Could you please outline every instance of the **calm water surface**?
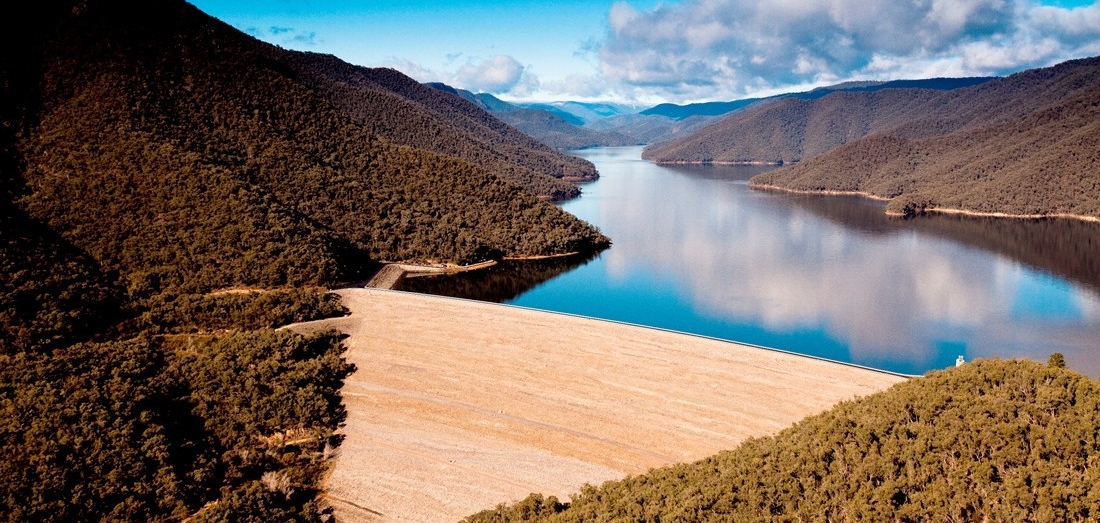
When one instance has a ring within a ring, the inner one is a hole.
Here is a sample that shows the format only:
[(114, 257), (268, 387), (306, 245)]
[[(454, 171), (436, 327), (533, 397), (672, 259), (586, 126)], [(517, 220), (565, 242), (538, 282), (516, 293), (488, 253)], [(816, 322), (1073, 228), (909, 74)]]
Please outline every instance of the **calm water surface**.
[(1100, 376), (1100, 226), (1059, 220), (1033, 221), (981, 220), (941, 217), (902, 220), (886, 218), (880, 203), (858, 198), (784, 195), (750, 190), (746, 179), (768, 168), (751, 166), (660, 167), (640, 159), (640, 148), (601, 148), (575, 152), (596, 164), (602, 178), (584, 187), (584, 195), (562, 207), (599, 227), (615, 244), (595, 258), (555, 276), (542, 268), (525, 280), (514, 267), (448, 285), (452, 290), (428, 290), (453, 295), (455, 287), (494, 289), (487, 298), (528, 307), (623, 321), (761, 345), (913, 375), (952, 365), (960, 354), (966, 358), (1023, 357), (1044, 361), (1053, 352), (1063, 352), (1069, 365), (1092, 376)]

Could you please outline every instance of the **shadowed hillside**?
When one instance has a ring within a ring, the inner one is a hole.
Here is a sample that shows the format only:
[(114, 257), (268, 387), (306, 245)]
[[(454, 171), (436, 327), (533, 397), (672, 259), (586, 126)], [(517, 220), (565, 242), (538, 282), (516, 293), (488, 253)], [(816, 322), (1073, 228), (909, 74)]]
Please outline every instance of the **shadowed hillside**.
[(330, 55), (291, 52), (285, 54), (301, 79), (352, 117), (369, 132), (380, 135), (392, 143), (411, 146), (459, 158), (519, 183), (537, 195), (556, 200), (576, 197), (581, 191), (570, 181), (585, 181), (597, 178), (594, 166), (585, 160), (563, 154), (506, 124), (483, 109), (461, 98), (420, 83), (392, 69), (374, 69), (350, 65)]
[(901, 87), (870, 90), (864, 88), (839, 90), (813, 99), (785, 98), (749, 107), (693, 134), (646, 149), (645, 158), (660, 162), (741, 162), (788, 163), (801, 161), (870, 135), (888, 134), (911, 138), (943, 135), (1020, 117), (1072, 96), (1094, 80), (1078, 61), (1043, 69), (1031, 70), (969, 86), (964, 82), (934, 84), (943, 88), (915, 88), (904, 82), (895, 83)]
[[(793, 166), (767, 173), (751, 180), (754, 187), (773, 186), (789, 190), (861, 192), (891, 200), (886, 209), (890, 213), (909, 216), (933, 210), (957, 209), (976, 213), (1048, 216), (1068, 215), (1100, 218), (1100, 70), (1100, 58), (1069, 62), (1052, 68), (1029, 71), (978, 87), (970, 104), (964, 99), (951, 99), (939, 105), (958, 108), (959, 113), (942, 119), (927, 118), (924, 126), (917, 122), (900, 126), (888, 133), (871, 136)], [(1002, 98), (999, 103), (985, 95), (984, 88)], [(951, 131), (942, 135), (929, 129)], [(1004, 108), (993, 112), (993, 106)]]
[[(25, 69), (38, 69), (37, 85), (22, 95), (26, 128), (14, 147), (26, 188), (16, 204), (135, 285), (149, 286), (151, 291), (174, 286), (214, 288), (235, 285), (321, 284), (357, 278), (369, 258), (474, 261), (503, 254), (544, 254), (588, 249), (605, 241), (589, 227), (520, 189), (504, 175), (460, 159), (409, 147), (397, 147), (359, 123), (365, 117), (346, 112), (312, 87), (329, 73), (304, 71), (305, 54), (285, 52), (257, 41), (180, 3), (139, 7), (109, 2), (93, 2), (55, 17), (52, 29), (43, 31), (37, 58), (26, 57)], [(389, 121), (411, 121), (402, 111), (421, 110), (391, 94), (393, 105), (361, 103), (379, 112), (390, 110)], [(452, 128), (440, 128), (435, 144), (460, 149), (473, 142)], [(547, 171), (582, 164), (541, 146), (548, 162), (562, 160)], [(527, 138), (471, 106), (468, 112), (522, 140)], [(393, 83), (402, 83), (396, 72), (382, 72)]]
[[(346, 67), (372, 77), (392, 94), (366, 96), (366, 88), (339, 89), (330, 69), (310, 69), (333, 61), (265, 45), (179, 1), (52, 0), (30, 4), (0, 20), (0, 521), (325, 521), (327, 509), (317, 499), (319, 481), (340, 438), (333, 434), (345, 417), (339, 394), (343, 378), (354, 369), (343, 360), (341, 338), (333, 332), (307, 337), (271, 329), (287, 323), (343, 314), (343, 308), (322, 288), (363, 279), (382, 260), (478, 261), (499, 256), (598, 250), (609, 243), (597, 230), (542, 200), (576, 193), (566, 178), (594, 176), (591, 165), (548, 149), (471, 106), (434, 101), (397, 73)], [(394, 122), (420, 123), (431, 150), (422, 148)]]

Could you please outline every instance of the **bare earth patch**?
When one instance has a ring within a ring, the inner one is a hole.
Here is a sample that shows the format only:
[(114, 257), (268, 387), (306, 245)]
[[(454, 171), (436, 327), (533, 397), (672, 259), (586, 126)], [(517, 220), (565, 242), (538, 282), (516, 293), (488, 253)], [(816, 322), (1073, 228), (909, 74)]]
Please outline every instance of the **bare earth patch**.
[(694, 461), (735, 446), (749, 437), (773, 434), (811, 414), (822, 412), (840, 401), (884, 390), (904, 377), (764, 349), (633, 326), (492, 304), (373, 289), (338, 290), (353, 315), (292, 326), (299, 331), (334, 327), (349, 334), (347, 359), (358, 367), (342, 388), (348, 413), (343, 442), (326, 488), (340, 521), (456, 521), (475, 512), (537, 492), (566, 498), (586, 483), (594, 485), (672, 463)]

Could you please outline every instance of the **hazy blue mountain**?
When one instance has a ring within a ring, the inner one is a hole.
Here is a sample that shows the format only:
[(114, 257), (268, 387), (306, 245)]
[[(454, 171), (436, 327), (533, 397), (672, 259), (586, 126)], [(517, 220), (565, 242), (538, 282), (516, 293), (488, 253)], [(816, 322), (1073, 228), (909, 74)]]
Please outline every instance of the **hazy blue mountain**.
[(705, 102), (681, 105), (667, 103), (658, 105), (640, 112), (644, 115), (656, 115), (679, 119), (695, 116), (720, 116), (749, 106), (757, 102), (793, 98), (803, 100), (815, 100), (837, 91), (854, 92), (870, 92), (888, 89), (910, 88), (940, 90), (949, 90), (973, 86), (992, 80), (995, 77), (966, 77), (962, 78), (940, 78), (909, 80), (900, 80), (880, 82), (847, 82), (837, 85), (818, 88), (806, 92), (788, 93), (762, 98), (749, 98), (730, 101)]
[(487, 93), (474, 93), (467, 90), (455, 88), (442, 83), (427, 83), (429, 87), (461, 97), (488, 112), (505, 123), (555, 149), (575, 149), (599, 146), (618, 146), (643, 144), (643, 140), (611, 130), (590, 129), (583, 127), (585, 119), (565, 109), (566, 108), (589, 115), (608, 114), (618, 110), (613, 104), (583, 104), (576, 102), (566, 102), (559, 104), (512, 104)]
[(565, 120), (578, 125), (587, 125), (597, 121), (618, 116), (635, 114), (639, 112), (639, 107), (628, 104), (621, 104), (606, 102), (586, 102), (564, 101), (562, 102), (536, 103), (518, 104), (524, 107), (535, 109), (543, 109), (559, 115)]

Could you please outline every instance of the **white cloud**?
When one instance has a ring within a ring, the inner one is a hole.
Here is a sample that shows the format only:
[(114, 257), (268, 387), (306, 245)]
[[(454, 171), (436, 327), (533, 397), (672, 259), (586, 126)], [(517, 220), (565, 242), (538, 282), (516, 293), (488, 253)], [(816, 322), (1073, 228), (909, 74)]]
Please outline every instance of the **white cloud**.
[(493, 93), (502, 93), (510, 91), (520, 83), (524, 76), (525, 67), (513, 57), (504, 55), (498, 55), (480, 62), (469, 61), (458, 69), (455, 75), (455, 82), (464, 88), (473, 91), (481, 91)]
[[(441, 71), (428, 68), (419, 63), (406, 60), (393, 59), (383, 65), (393, 68), (421, 82), (441, 82), (457, 88), (464, 89), (477, 93), (481, 92), (518, 97), (528, 96), (539, 89), (540, 83), (537, 77), (525, 66), (512, 57), (505, 55), (498, 55), (482, 61), (469, 60), (454, 71)], [(458, 55), (449, 55), (449, 58), (457, 58)]]
[[(485, 92), (499, 95), (526, 96), (538, 90), (540, 84), (538, 78), (529, 69), (513, 57), (505, 55), (499, 55), (480, 61), (468, 60), (455, 71), (441, 71), (428, 68), (416, 62), (394, 59), (383, 65), (393, 68), (421, 82), (442, 82), (457, 88), (464, 89), (474, 92)], [(448, 55), (449, 61), (457, 58), (457, 55)]]
[(434, 70), (427, 68), (416, 62), (400, 59), (392, 59), (380, 65), (383, 67), (388, 67), (397, 70), (410, 77), (422, 83), (431, 82), (440, 82), (447, 83), (450, 79), (447, 74), (442, 74)]
[(817, 85), (841, 80), (915, 78), (930, 75), (993, 75), (1049, 65), (1072, 58), (1100, 53), (1100, 3), (1073, 9), (1039, 5), (1033, 0), (936, 0), (914, 1), (882, 0), (686, 0), (676, 4), (660, 4), (652, 10), (639, 11), (625, 2), (616, 3), (609, 12), (609, 31), (598, 51), (601, 72), (609, 83), (654, 90), (667, 98), (681, 101), (739, 97), (796, 85)]

